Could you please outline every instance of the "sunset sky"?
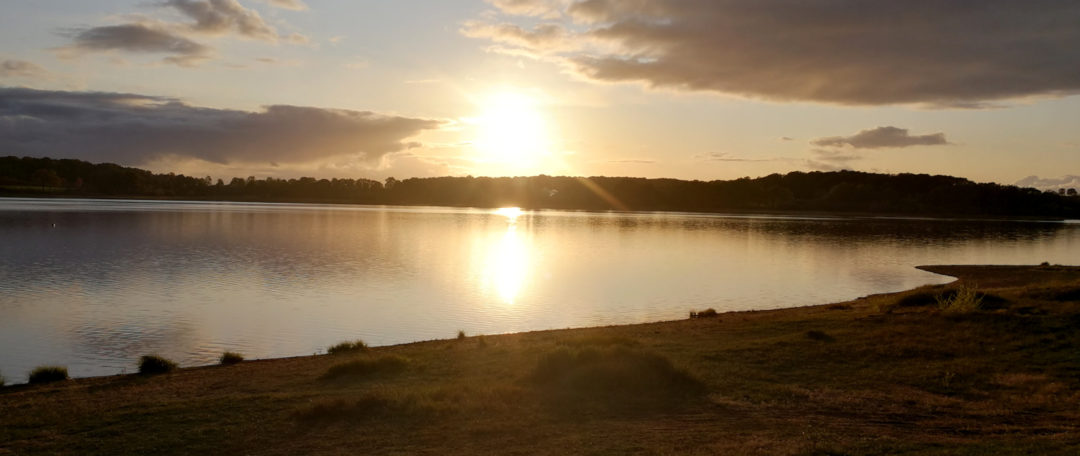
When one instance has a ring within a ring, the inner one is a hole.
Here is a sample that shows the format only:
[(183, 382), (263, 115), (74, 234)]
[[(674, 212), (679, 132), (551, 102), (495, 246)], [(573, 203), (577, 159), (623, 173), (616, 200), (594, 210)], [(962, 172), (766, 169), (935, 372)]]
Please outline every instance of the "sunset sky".
[(0, 18), (0, 155), (26, 155), (114, 162), (159, 171), (228, 178), (234, 176), (396, 178), (451, 175), (610, 175), (713, 180), (792, 171), (851, 169), (877, 172), (950, 174), (975, 180), (1048, 187), (1080, 183), (1080, 2), (1042, 0), (915, 1), (605, 0), (111, 0), (85, 1), (37, 0), (5, 3)]

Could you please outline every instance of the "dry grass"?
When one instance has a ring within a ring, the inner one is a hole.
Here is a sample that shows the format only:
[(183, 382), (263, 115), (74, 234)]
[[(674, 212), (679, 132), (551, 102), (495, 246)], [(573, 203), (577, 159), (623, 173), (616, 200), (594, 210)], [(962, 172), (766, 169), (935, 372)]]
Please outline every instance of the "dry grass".
[(332, 346), (327, 349), (327, 353), (332, 355), (353, 354), (367, 351), (369, 348), (366, 343), (361, 340), (356, 340), (354, 341), (345, 341)]
[[(944, 270), (962, 277), (959, 283), (896, 294), (874, 296), (837, 305), (771, 311), (730, 313), (711, 318), (615, 327), (486, 336), (486, 345), (446, 340), (377, 348), (347, 356), (315, 356), (243, 362), (227, 369), (182, 368), (167, 376), (122, 376), (73, 380), (44, 387), (9, 386), (0, 391), (0, 454), (675, 454), (848, 455), (921, 454), (1080, 454), (1080, 302), (1067, 293), (1080, 288), (1080, 270), (1056, 267), (998, 268), (953, 267)], [(938, 310), (933, 296), (979, 282), (976, 296), (998, 296), (1007, 304), (955, 315)], [(328, 381), (321, 378), (335, 367), (358, 361), (357, 376)], [(400, 370), (381, 365), (396, 356), (408, 361)], [(920, 292), (926, 296), (898, 304)]]
[(29, 384), (41, 384), (65, 381), (69, 379), (69, 375), (66, 367), (60, 366), (38, 366), (29, 375), (28, 380)]
[(239, 363), (245, 360), (242, 354), (234, 352), (226, 351), (221, 356), (219, 359), (219, 363), (223, 365), (231, 365)]
[(163, 357), (156, 355), (145, 355), (140, 358), (138, 369), (140, 374), (147, 375), (155, 375), (168, 373), (177, 369), (178, 367), (177, 363)]

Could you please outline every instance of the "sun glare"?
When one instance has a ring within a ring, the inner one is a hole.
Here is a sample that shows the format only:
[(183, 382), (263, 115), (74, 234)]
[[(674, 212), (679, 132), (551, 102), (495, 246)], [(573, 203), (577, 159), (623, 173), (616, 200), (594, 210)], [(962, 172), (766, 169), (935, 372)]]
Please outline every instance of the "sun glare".
[(550, 144), (548, 126), (534, 97), (523, 92), (507, 90), (493, 93), (484, 99), (481, 106), (483, 112), (476, 120), (478, 131), (474, 144), (482, 160), (495, 163), (514, 170), (532, 171), (545, 156), (549, 154)]

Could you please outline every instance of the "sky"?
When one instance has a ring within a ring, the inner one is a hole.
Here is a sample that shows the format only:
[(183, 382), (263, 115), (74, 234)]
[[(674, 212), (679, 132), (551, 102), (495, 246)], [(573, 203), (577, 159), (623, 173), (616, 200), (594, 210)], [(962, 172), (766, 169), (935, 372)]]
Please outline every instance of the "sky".
[(1080, 3), (1054, 0), (907, 0), (425, 0), (39, 0), (3, 3), (0, 18), (0, 155), (75, 158), (199, 176), (401, 178), (434, 176), (599, 175), (715, 180), (800, 171), (857, 170), (870, 172), (947, 174), (975, 180), (1047, 188), (1080, 186)]

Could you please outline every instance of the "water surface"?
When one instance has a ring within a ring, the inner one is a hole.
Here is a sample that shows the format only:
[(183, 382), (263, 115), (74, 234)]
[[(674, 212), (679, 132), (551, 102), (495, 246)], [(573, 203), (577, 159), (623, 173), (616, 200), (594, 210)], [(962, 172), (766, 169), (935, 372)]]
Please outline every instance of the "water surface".
[(189, 365), (213, 363), (223, 350), (239, 351), (252, 358), (311, 354), (341, 340), (359, 338), (376, 345), (453, 337), (459, 329), (473, 335), (684, 318), (690, 309), (747, 310), (818, 304), (952, 280), (912, 268), (920, 264), (999, 264), (1070, 263), (1080, 256), (1080, 224), (868, 218), (735, 216), (673, 213), (508, 212), (476, 209), (96, 200), (0, 199), (0, 374), (17, 383), (37, 364), (66, 364), (74, 377), (132, 372), (139, 355), (155, 352)]

